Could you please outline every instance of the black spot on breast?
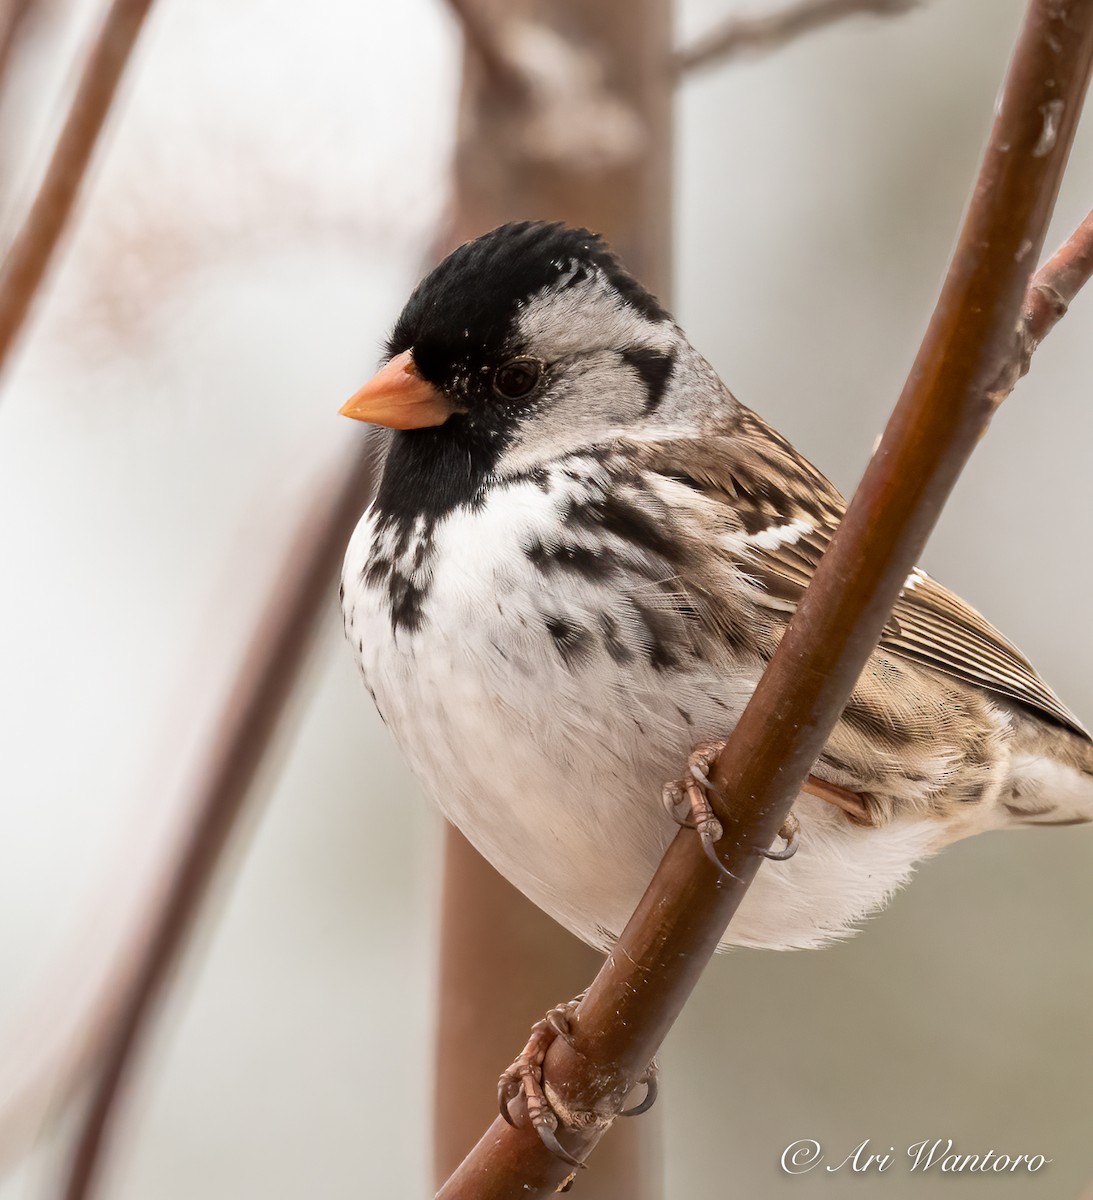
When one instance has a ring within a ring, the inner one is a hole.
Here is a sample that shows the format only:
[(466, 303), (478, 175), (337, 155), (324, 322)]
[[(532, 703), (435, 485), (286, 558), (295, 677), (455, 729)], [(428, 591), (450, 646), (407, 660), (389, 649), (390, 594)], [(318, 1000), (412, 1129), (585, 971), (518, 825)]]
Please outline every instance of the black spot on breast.
[(646, 414), (653, 412), (660, 405), (675, 365), (675, 356), (671, 353), (666, 353), (646, 347), (639, 347), (621, 351), (622, 359), (638, 373), (647, 390), (647, 396), (644, 409)]
[(388, 595), (391, 625), (394, 632), (404, 631), (412, 633), (419, 629), (423, 620), (423, 603), (426, 595), (425, 590), (417, 585), (411, 578), (397, 570), (392, 570), (388, 583)]
[(377, 555), (369, 559), (365, 566), (361, 569), (360, 578), (361, 582), (370, 585), (377, 585), (386, 580), (393, 567), (392, 561), (385, 556)]
[(609, 613), (602, 613), (599, 618), (599, 622), (605, 649), (614, 662), (621, 665), (630, 662), (633, 657), (633, 653), (620, 636), (618, 621)]
[(591, 650), (592, 641), (589, 632), (575, 623), (564, 618), (548, 615), (544, 620), (545, 627), (552, 637), (555, 648), (566, 665), (571, 668), (579, 665), (587, 659)]
[(605, 498), (602, 510), (602, 525), (607, 531), (672, 561), (679, 559), (679, 548), (670, 532), (649, 513), (619, 496), (612, 494)]
[(559, 571), (567, 571), (590, 580), (602, 580), (612, 573), (614, 564), (612, 552), (606, 547), (599, 550), (575, 544), (559, 543), (547, 546), (539, 539), (535, 539), (526, 550), (527, 557), (539, 570), (547, 574)]
[(563, 521), (576, 527), (611, 533), (622, 540), (674, 563), (680, 560), (682, 553), (669, 523), (659, 520), (655, 516), (616, 492), (589, 501), (571, 500), (563, 516)]
[(549, 470), (544, 467), (535, 467), (524, 471), (515, 473), (507, 478), (506, 482), (511, 483), (529, 482), (536, 486), (542, 493), (549, 493), (551, 489), (551, 478)]
[(646, 630), (645, 647), (650, 664), (656, 670), (660, 671), (677, 666), (679, 662), (678, 647), (673, 644), (676, 640), (676, 634), (671, 617), (667, 614), (634, 600), (631, 601)]
[[(423, 607), (432, 583), (432, 572), (429, 565), (434, 550), (433, 533), (434, 523), (427, 522), (424, 528), (413, 532), (409, 526), (395, 526), (395, 550), (393, 554), (377, 553), (368, 560), (360, 574), (362, 584), (385, 592), (391, 626), (394, 632), (414, 632), (422, 625)], [(391, 522), (386, 522), (381, 528), (391, 529)]]

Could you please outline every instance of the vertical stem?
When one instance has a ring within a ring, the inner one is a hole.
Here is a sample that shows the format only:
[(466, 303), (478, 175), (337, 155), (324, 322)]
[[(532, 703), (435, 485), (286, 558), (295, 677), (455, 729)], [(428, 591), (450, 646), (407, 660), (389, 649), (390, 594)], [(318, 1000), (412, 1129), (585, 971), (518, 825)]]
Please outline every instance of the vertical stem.
[[(529, 218), (559, 219), (604, 233), (635, 271), (666, 299), (670, 283), (672, 98), (667, 70), (672, 30), (670, 0), (514, 0), (506, 5), (487, 0), (462, 0), (479, 15), (476, 31), (493, 30), (500, 40), (514, 21), (541, 22), (602, 62), (608, 87), (631, 109), (645, 132), (638, 152), (598, 171), (580, 167), (576, 161), (544, 162), (523, 138), (519, 102), (483, 61), (481, 51), (469, 46), (465, 59), (451, 242), (456, 244), (506, 221)], [(434, 1165), (438, 1184), (449, 1176), (496, 1112), (497, 1077), (546, 1008), (578, 992), (597, 969), (600, 958), (547, 917), (486, 864), (459, 834), (449, 829), (445, 849), (439, 977), (440, 1007), (435, 1102)], [(594, 1174), (581, 1182), (582, 1195), (594, 1200), (652, 1200), (661, 1195), (658, 1139), (648, 1117), (639, 1122), (623, 1123), (606, 1140)]]

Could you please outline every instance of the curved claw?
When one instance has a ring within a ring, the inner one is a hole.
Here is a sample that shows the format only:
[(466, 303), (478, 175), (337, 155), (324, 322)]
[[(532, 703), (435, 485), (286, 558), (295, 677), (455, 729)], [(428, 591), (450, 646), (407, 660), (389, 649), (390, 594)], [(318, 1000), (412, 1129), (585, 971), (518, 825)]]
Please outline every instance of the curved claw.
[(704, 852), (706, 856), (718, 870), (723, 875), (738, 882), (739, 880), (728, 868), (719, 857), (716, 850), (715, 845), (708, 835), (704, 835), (700, 832), (700, 841)]
[(778, 835), (785, 840), (785, 847), (778, 851), (768, 849), (755, 848), (755, 853), (772, 860), (783, 861), (790, 859), (798, 850), (800, 838), (800, 823), (794, 814), (789, 813)]
[(552, 1032), (559, 1038), (573, 1047), (574, 1041), (568, 1018), (561, 1009), (552, 1009), (546, 1015), (544, 1019)]
[(785, 846), (782, 850), (776, 851), (769, 849), (756, 848), (754, 852), (768, 859), (778, 861), (785, 861), (793, 857), (799, 847), (800, 837), (799, 829), (795, 829), (788, 838)]
[(727, 804), (727, 801), (721, 790), (714, 784), (707, 774), (700, 770), (698, 766), (692, 763), (689, 766), (690, 772), (694, 779), (723, 803)]
[(513, 1090), (513, 1084), (511, 1080), (503, 1076), (498, 1085), (498, 1105), (500, 1115), (510, 1127), (517, 1128), (509, 1110), (509, 1105), (518, 1092)]
[(554, 1130), (549, 1122), (544, 1121), (536, 1125), (535, 1128), (540, 1140), (550, 1153), (568, 1164), (584, 1170), (587, 1165), (573, 1156), (561, 1146), (555, 1135)]
[[(704, 854), (717, 868), (720, 874), (737, 881), (737, 877), (726, 867), (717, 854), (715, 844), (723, 835), (723, 827), (703, 796), (700, 807), (705, 811), (706, 817), (696, 819), (695, 823)], [(689, 772), (700, 787), (724, 801), (723, 795), (702, 770), (693, 761), (689, 766)], [(692, 803), (692, 811), (697, 812), (698, 808)], [(689, 789), (694, 789), (695, 784), (688, 784)]]
[(645, 1084), (646, 1094), (640, 1103), (629, 1108), (621, 1110), (619, 1115), (625, 1117), (632, 1117), (640, 1115), (648, 1111), (656, 1101), (659, 1089), (658, 1074), (654, 1067), (650, 1070), (641, 1082)]

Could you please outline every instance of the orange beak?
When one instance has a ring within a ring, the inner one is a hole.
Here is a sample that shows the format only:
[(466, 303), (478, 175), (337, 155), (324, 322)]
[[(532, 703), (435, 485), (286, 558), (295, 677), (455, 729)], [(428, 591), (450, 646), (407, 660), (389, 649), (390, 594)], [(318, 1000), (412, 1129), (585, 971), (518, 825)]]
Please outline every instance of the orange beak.
[(419, 374), (410, 351), (405, 351), (392, 359), (340, 409), (340, 414), (354, 419), (397, 429), (415, 429), (442, 425), (456, 410), (443, 394)]

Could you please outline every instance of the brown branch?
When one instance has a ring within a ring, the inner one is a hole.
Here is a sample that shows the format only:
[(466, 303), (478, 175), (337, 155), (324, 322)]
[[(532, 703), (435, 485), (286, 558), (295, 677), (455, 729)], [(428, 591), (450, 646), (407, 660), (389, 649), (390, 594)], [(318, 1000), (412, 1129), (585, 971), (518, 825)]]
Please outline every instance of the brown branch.
[(1034, 276), (1027, 295), (1021, 332), (1020, 375), (1027, 373), (1033, 353), (1043, 339), (1067, 311), (1075, 296), (1093, 275), (1093, 212), (1091, 212), (1069, 238)]
[[(770, 846), (832, 730), (962, 467), (989, 423), (996, 404), (990, 389), (1017, 352), (1014, 335), (1062, 175), (1093, 62), (1093, 0), (1031, 0), (1005, 84), (975, 192), (932, 320), (899, 402), (842, 524), (714, 771), (714, 781), (734, 809), (719, 813), (728, 832), (719, 847), (732, 878), (719, 877), (689, 832), (675, 838), (620, 939), (580, 1005), (572, 1047), (559, 1038), (549, 1050), (544, 1069), (548, 1096), (565, 1121), (559, 1140), (583, 1159), (617, 1114), (624, 1098), (659, 1047), (716, 948), (760, 863), (752, 848)], [(550, 1195), (569, 1173), (528, 1128), (514, 1129), (498, 1118), (438, 1194), (439, 1200), (503, 1200)]]
[(501, 22), (508, 18), (499, 16), (491, 21), (473, 0), (447, 0), (448, 6), (460, 27), (467, 49), (480, 63), (487, 78), (493, 86), (515, 98), (526, 97), (527, 83), (522, 73), (503, 50), (498, 33), (502, 26)]
[(124, 70), (152, 0), (114, 0), (88, 56), (65, 121), (35, 199), (0, 268), (0, 370), (4, 366), (42, 282), (68, 220)]
[(774, 52), (807, 33), (846, 18), (859, 15), (890, 16), (900, 15), (917, 6), (922, 0), (798, 0), (794, 4), (783, 10), (757, 16), (732, 16), (676, 53), (672, 59), (674, 73), (681, 75), (741, 56)]
[(1028, 372), (1033, 354), (1044, 338), (1067, 311), (1072, 300), (1093, 274), (1093, 212), (1091, 212), (1068, 239), (1034, 275), (1028, 288), (1020, 321), (1015, 332), (1015, 347), (1013, 355), (1004, 363), (999, 376), (989, 391), (993, 403), (997, 406), (1009, 395), (1019, 380)]
[(319, 610), (330, 601), (333, 579), (351, 531), (368, 501), (371, 470), (367, 456), (355, 453), (330, 474), (285, 550), (279, 577), (271, 591), (218, 725), (220, 733), (193, 801), (191, 826), (156, 897), (149, 941), (121, 1007), (121, 1013), (105, 1047), (86, 1113), (83, 1117), (64, 1192), (65, 1200), (82, 1200), (92, 1192), (119, 1094), (166, 979), (176, 962), (271, 739), (302, 666)]

